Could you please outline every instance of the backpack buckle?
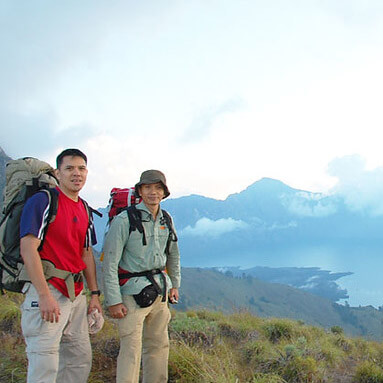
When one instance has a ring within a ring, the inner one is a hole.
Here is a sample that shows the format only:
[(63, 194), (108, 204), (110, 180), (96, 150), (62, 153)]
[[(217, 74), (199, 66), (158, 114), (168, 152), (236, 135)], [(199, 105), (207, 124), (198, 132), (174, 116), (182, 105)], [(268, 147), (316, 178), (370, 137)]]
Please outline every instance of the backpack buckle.
[(73, 278), (74, 282), (83, 282), (83, 276), (81, 272), (79, 273), (75, 273), (71, 274), (73, 275)]

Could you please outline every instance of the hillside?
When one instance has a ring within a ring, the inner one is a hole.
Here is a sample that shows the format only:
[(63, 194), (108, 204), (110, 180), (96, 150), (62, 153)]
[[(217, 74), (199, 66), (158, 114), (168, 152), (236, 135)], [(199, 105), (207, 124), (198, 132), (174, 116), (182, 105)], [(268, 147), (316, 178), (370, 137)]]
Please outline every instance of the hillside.
[(217, 267), (213, 269), (232, 276), (237, 277), (251, 276), (267, 282), (285, 284), (331, 300), (335, 303), (341, 299), (348, 299), (347, 290), (340, 287), (336, 281), (342, 278), (352, 275), (353, 273), (347, 272), (337, 273), (315, 267), (280, 267), (274, 268), (257, 266), (251, 268), (229, 267)]
[[(206, 310), (221, 311), (228, 314), (244, 311), (266, 318), (272, 317), (287, 318), (304, 321), (306, 323), (327, 328), (334, 326), (341, 326), (348, 335), (362, 336), (368, 339), (383, 340), (383, 311), (375, 309), (371, 306), (363, 307), (353, 307), (337, 304), (328, 299), (279, 283), (269, 283), (247, 275), (236, 277), (228, 272), (224, 274), (214, 269), (192, 268), (182, 267), (182, 281), (179, 304), (173, 307), (176, 311), (199, 310)], [(102, 266), (98, 259), (100, 254), (95, 250), (98, 280), (99, 285), (103, 290), (102, 273)]]
[[(328, 331), (299, 322), (286, 319), (265, 319), (244, 312), (228, 315), (205, 310), (201, 311), (173, 312), (170, 327), (169, 383), (371, 383), (383, 383), (383, 344), (360, 339), (346, 337), (340, 327), (333, 327)], [(0, 296), (0, 341), (2, 345), (0, 352), (0, 383), (25, 383), (26, 371), (25, 347), (20, 330), (20, 313), (18, 307), (22, 296), (13, 294), (6, 296)], [(102, 383), (115, 381), (116, 360), (119, 348), (116, 323), (107, 317), (104, 327), (98, 334), (91, 336), (93, 355), (93, 364), (88, 383)]]
[(182, 268), (182, 284), (180, 302), (177, 309), (184, 310), (193, 310), (197, 309), (218, 310), (227, 313), (231, 313), (244, 310), (262, 317), (270, 317), (289, 318), (302, 321), (309, 324), (329, 328), (333, 326), (341, 326), (347, 334), (362, 336), (370, 339), (383, 340), (383, 312), (370, 306), (364, 307), (353, 307), (345, 306), (334, 303), (329, 300), (292, 287), (280, 284), (264, 282), (249, 276), (243, 278), (226, 275), (214, 270), (195, 268)]
[[(383, 340), (383, 311), (370, 306), (364, 307), (353, 307), (341, 305), (333, 302), (329, 299), (318, 296), (284, 284), (266, 282), (250, 276), (236, 277), (229, 273), (224, 274), (214, 269), (192, 268), (182, 267), (182, 283), (179, 304), (173, 308), (178, 311), (197, 310), (217, 310), (228, 314), (244, 310), (262, 317), (271, 317), (290, 318), (296, 320), (301, 320), (306, 323), (327, 328), (334, 326), (341, 326), (347, 334), (361, 336), (367, 339)], [(102, 290), (102, 264), (98, 261), (99, 253), (95, 250), (98, 280)]]

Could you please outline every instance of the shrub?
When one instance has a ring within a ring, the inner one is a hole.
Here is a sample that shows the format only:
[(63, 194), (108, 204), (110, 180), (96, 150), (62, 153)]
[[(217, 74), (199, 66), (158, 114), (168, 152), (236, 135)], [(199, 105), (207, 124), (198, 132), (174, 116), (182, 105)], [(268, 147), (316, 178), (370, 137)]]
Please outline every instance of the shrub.
[(241, 349), (241, 353), (243, 364), (251, 368), (257, 369), (259, 371), (265, 366), (269, 365), (271, 360), (272, 361), (278, 358), (280, 354), (278, 352), (268, 341), (265, 340), (261, 341), (250, 341), (244, 344), (244, 345)]
[(190, 315), (187, 313), (178, 313), (171, 322), (169, 329), (170, 331), (170, 338), (181, 340), (190, 346), (198, 345), (206, 347), (209, 347), (213, 345), (216, 337), (217, 327), (216, 322), (211, 322), (204, 319), (200, 319), (197, 315)]
[(211, 322), (213, 321), (217, 321), (226, 317), (223, 313), (219, 312), (215, 312), (211, 311), (201, 310), (194, 313), (196, 314), (198, 318), (206, 320)]
[(219, 326), (220, 334), (225, 337), (233, 340), (236, 342), (238, 342), (246, 338), (247, 334), (242, 330), (237, 328), (236, 326), (231, 324), (232, 323), (219, 323)]
[(22, 294), (11, 293), (7, 292), (6, 294), (0, 296), (0, 330), (3, 331), (14, 334), (19, 332), (21, 314), (20, 309), (20, 305), (23, 298)]
[(196, 382), (213, 383), (225, 383), (230, 382), (243, 381), (237, 378), (242, 372), (237, 366), (235, 358), (235, 352), (232, 347), (228, 347), (224, 344), (220, 344), (213, 348), (203, 352), (197, 347), (190, 347), (186, 344), (182, 342), (173, 342), (170, 349), (169, 372), (169, 382), (173, 382), (192, 383)]
[(353, 345), (352, 341), (346, 338), (342, 335), (336, 335), (336, 337), (334, 343), (336, 346), (340, 347), (343, 351), (348, 352), (349, 352), (353, 349)]
[(294, 334), (294, 330), (292, 322), (284, 319), (272, 319), (266, 323), (263, 327), (266, 336), (271, 342), (275, 343), (283, 339), (290, 340)]
[(285, 380), (281, 377), (278, 375), (272, 374), (268, 374), (258, 373), (252, 378), (254, 379), (250, 382), (253, 383), (285, 383)]
[(302, 353), (302, 351), (296, 346), (292, 344), (285, 345), (284, 350), (287, 358), (292, 357), (303, 354)]
[(224, 317), (217, 322), (222, 336), (237, 342), (248, 340), (252, 340), (259, 339), (260, 335), (258, 330), (263, 322), (260, 318), (250, 314), (247, 312), (237, 313)]
[(175, 317), (172, 320), (169, 327), (171, 331), (177, 332), (184, 331), (188, 331), (209, 332), (214, 331), (218, 328), (216, 322), (210, 321), (193, 315), (189, 315), (186, 313), (177, 313)]
[(383, 383), (383, 372), (382, 368), (381, 368), (372, 362), (368, 361), (366, 361), (357, 367), (356, 372), (354, 378), (354, 382), (357, 383)]
[(381, 363), (382, 361), (382, 353), (383, 349), (381, 344), (379, 344), (359, 338), (358, 338), (354, 340), (355, 350), (355, 351), (360, 358), (364, 360), (373, 360), (378, 359)]
[(330, 331), (334, 334), (339, 335), (343, 335), (344, 332), (342, 327), (338, 326), (334, 326), (332, 327), (331, 327)]
[(296, 357), (289, 359), (287, 363), (283, 369), (281, 375), (287, 382), (292, 383), (305, 383), (309, 382), (318, 381), (316, 378), (318, 374), (318, 369), (317, 362), (311, 357), (303, 358), (305, 357), (297, 356)]
[(331, 366), (335, 365), (342, 360), (345, 356), (345, 351), (337, 346), (330, 340), (326, 336), (316, 342), (311, 343), (307, 351), (307, 354), (313, 357), (318, 361), (322, 361), (326, 363), (326, 365)]

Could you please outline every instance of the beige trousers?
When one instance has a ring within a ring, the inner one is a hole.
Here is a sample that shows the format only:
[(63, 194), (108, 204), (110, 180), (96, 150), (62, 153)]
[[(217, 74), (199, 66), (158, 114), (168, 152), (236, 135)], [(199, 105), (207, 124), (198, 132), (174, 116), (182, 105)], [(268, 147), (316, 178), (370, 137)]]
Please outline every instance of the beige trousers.
[(161, 302), (162, 296), (157, 297), (156, 301), (149, 307), (145, 308), (139, 307), (132, 296), (123, 296), (123, 302), (128, 311), (126, 316), (122, 319), (118, 320), (118, 326), (120, 338), (120, 350), (117, 361), (117, 383), (138, 383), (139, 378), (142, 350), (143, 374), (143, 383), (166, 383), (168, 380), (168, 361), (169, 349), (168, 326), (170, 319), (170, 313), (167, 302)]
[(26, 344), (26, 349), (28, 360), (28, 383), (86, 383), (90, 372), (92, 356), (87, 323), (87, 304), (85, 295), (81, 294), (72, 302), (51, 285), (50, 290), (60, 306), (61, 314), (58, 323), (51, 323), (42, 320), (38, 304), (38, 294), (31, 284), (21, 308), (22, 313), (21, 324)]

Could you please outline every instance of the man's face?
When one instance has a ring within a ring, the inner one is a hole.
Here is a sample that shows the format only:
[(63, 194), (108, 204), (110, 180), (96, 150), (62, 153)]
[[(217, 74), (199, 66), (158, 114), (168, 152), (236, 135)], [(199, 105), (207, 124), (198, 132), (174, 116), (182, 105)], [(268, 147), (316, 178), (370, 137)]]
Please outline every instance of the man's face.
[(165, 194), (164, 189), (161, 183), (159, 181), (158, 183), (148, 184), (144, 184), (139, 187), (139, 194), (142, 198), (145, 205), (150, 206), (158, 206), (163, 198)]
[(85, 161), (82, 157), (76, 156), (65, 156), (61, 165), (56, 171), (56, 175), (59, 181), (60, 188), (66, 195), (71, 196), (76, 196), (85, 184), (87, 177), (88, 170)]

